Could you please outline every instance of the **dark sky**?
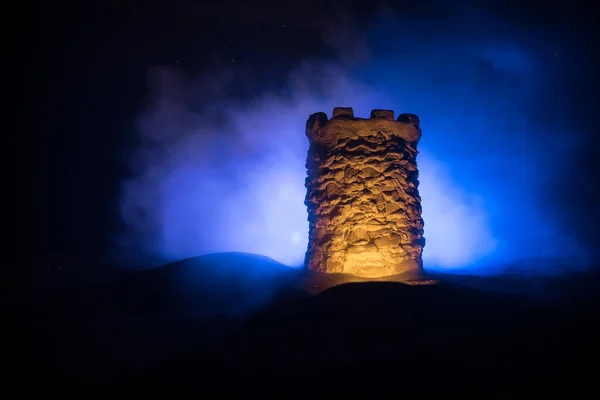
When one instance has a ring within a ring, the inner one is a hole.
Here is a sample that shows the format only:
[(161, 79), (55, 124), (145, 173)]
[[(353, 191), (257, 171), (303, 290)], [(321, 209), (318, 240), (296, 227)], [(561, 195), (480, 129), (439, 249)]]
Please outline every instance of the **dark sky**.
[[(446, 13), (454, 6), (449, 2), (423, 1), (381, 2), (377, 1), (312, 1), (289, 2), (223, 0), (209, 6), (196, 1), (101, 1), (70, 2), (64, 8), (53, 5), (34, 6), (27, 11), (29, 32), (23, 46), (23, 83), (29, 109), (25, 124), (30, 133), (21, 137), (17, 167), (17, 255), (21, 260), (84, 259), (100, 260), (105, 257), (112, 235), (120, 230), (118, 198), (121, 179), (130, 172), (126, 161), (130, 150), (136, 147), (135, 118), (148, 104), (146, 72), (150, 66), (175, 65), (192, 75), (226, 64), (235, 71), (233, 96), (243, 98), (278, 86), (289, 70), (303, 60), (313, 58), (337, 60), (344, 55), (332, 51), (329, 41), (344, 31), (360, 32), (366, 17), (385, 5), (401, 14), (440, 22), (441, 30)], [(518, 1), (500, 1), (488, 6), (489, 11), (522, 27), (550, 27), (561, 50), (566, 48), (579, 70), (560, 84), (560, 95), (571, 93), (571, 107), (565, 108), (588, 142), (577, 161), (556, 172), (565, 184), (553, 186), (556, 196), (570, 199), (560, 204), (573, 210), (568, 218), (578, 218), (580, 233), (594, 239), (598, 214), (594, 206), (598, 198), (592, 160), (597, 154), (594, 136), (598, 134), (598, 102), (597, 49), (593, 43), (595, 19), (591, 7), (576, 1), (547, 2), (541, 7)], [(569, 185), (569, 178), (576, 175), (580, 178), (577, 185)]]

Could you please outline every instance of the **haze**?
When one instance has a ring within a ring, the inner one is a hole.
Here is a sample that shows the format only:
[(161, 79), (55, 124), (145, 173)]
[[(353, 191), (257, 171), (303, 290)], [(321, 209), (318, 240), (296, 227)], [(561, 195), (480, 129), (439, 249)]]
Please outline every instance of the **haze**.
[[(293, 68), (286, 81), (274, 83), (280, 90), (259, 92), (250, 100), (233, 98), (231, 86), (240, 70), (222, 64), (201, 75), (188, 75), (178, 68), (155, 66), (148, 71), (148, 93), (151, 105), (138, 117), (139, 148), (132, 156), (132, 175), (122, 184), (121, 215), (128, 228), (117, 240), (124, 259), (150, 257), (168, 261), (210, 253), (235, 251), (261, 254), (292, 267), (301, 266), (306, 252), (308, 224), (304, 198), (308, 142), (304, 132), (307, 117), (318, 110), (330, 115), (334, 106), (354, 107), (355, 116), (366, 118), (375, 107), (419, 114), (423, 136), (419, 146), (420, 190), (427, 243), (423, 255), (426, 269), (460, 272), (496, 273), (525, 259), (584, 258), (583, 250), (548, 195), (548, 188), (555, 184), (553, 172), (566, 162), (577, 143), (566, 113), (559, 116), (542, 89), (559, 78), (567, 68), (549, 35), (519, 30), (484, 13), (456, 11), (455, 19), (444, 23), (406, 19), (383, 9), (363, 32), (353, 29), (352, 19), (341, 19), (335, 34), (324, 32), (338, 61), (313, 59)], [(545, 272), (529, 265), (522, 272)]]

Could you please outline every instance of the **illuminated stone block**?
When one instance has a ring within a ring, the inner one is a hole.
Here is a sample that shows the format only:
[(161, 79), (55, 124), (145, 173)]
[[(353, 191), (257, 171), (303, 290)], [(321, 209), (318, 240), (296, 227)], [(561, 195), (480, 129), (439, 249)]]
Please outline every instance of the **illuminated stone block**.
[(373, 110), (369, 119), (354, 117), (352, 108), (334, 108), (332, 119), (328, 119), (326, 113), (314, 113), (307, 121), (306, 132), (310, 145), (306, 164), (308, 175), (306, 182), (307, 193), (305, 203), (308, 209), (309, 231), (309, 243), (305, 261), (308, 269), (319, 273), (345, 273), (367, 278), (375, 278), (401, 274), (422, 275), (422, 254), (424, 242), (420, 200), (418, 191), (417, 146), (421, 136), (418, 116), (411, 114), (402, 114), (394, 121), (394, 112), (390, 110)]

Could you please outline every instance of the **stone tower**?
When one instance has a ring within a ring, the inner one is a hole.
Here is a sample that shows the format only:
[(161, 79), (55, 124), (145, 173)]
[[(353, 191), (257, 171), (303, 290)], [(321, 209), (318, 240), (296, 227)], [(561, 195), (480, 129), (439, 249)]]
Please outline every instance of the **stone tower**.
[(336, 107), (330, 120), (323, 112), (312, 114), (307, 121), (306, 134), (310, 143), (306, 167), (308, 174), (306, 181), (307, 193), (305, 203), (308, 209), (309, 229), (309, 243), (305, 261), (307, 269), (323, 273), (345, 273), (367, 278), (374, 278), (402, 274), (422, 276), (422, 254), (424, 243), (420, 199), (418, 191), (417, 146), (421, 136), (418, 116), (411, 114), (402, 114), (394, 121), (394, 112), (390, 110), (373, 110), (369, 119), (354, 117), (352, 108)]

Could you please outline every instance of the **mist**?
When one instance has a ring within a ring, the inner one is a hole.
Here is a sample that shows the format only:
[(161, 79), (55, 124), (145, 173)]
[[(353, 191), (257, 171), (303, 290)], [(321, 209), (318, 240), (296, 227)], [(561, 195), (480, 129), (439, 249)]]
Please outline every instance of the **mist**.
[(121, 215), (127, 230), (118, 238), (122, 259), (144, 257), (170, 261), (216, 252), (243, 252), (260, 254), (292, 267), (301, 267), (309, 238), (304, 184), (308, 141), (303, 130), (309, 115), (320, 110), (330, 115), (335, 106), (353, 107), (355, 116), (367, 118), (373, 108), (393, 109), (397, 115), (406, 112), (418, 114), (423, 132), (418, 160), (426, 242), (423, 256), (425, 269), (462, 273), (492, 274), (515, 268), (525, 273), (549, 273), (545, 263), (527, 263), (523, 260), (575, 259), (578, 263), (586, 257), (573, 232), (563, 222), (547, 189), (555, 183), (554, 171), (568, 165), (570, 155), (579, 144), (566, 115), (556, 115), (543, 89), (565, 73), (566, 63), (550, 35), (522, 30), (482, 12), (455, 11), (454, 18), (442, 23), (402, 17), (385, 9), (370, 19), (366, 29), (355, 28), (351, 18), (336, 21), (342, 28), (323, 32), (338, 61), (312, 59), (295, 66), (277, 89), (258, 92), (250, 99), (241, 100), (232, 94), (239, 70), (222, 64), (201, 74), (189, 74), (176, 67), (158, 66), (148, 69), (148, 105), (137, 118), (138, 147), (130, 156), (132, 175), (122, 183)]

